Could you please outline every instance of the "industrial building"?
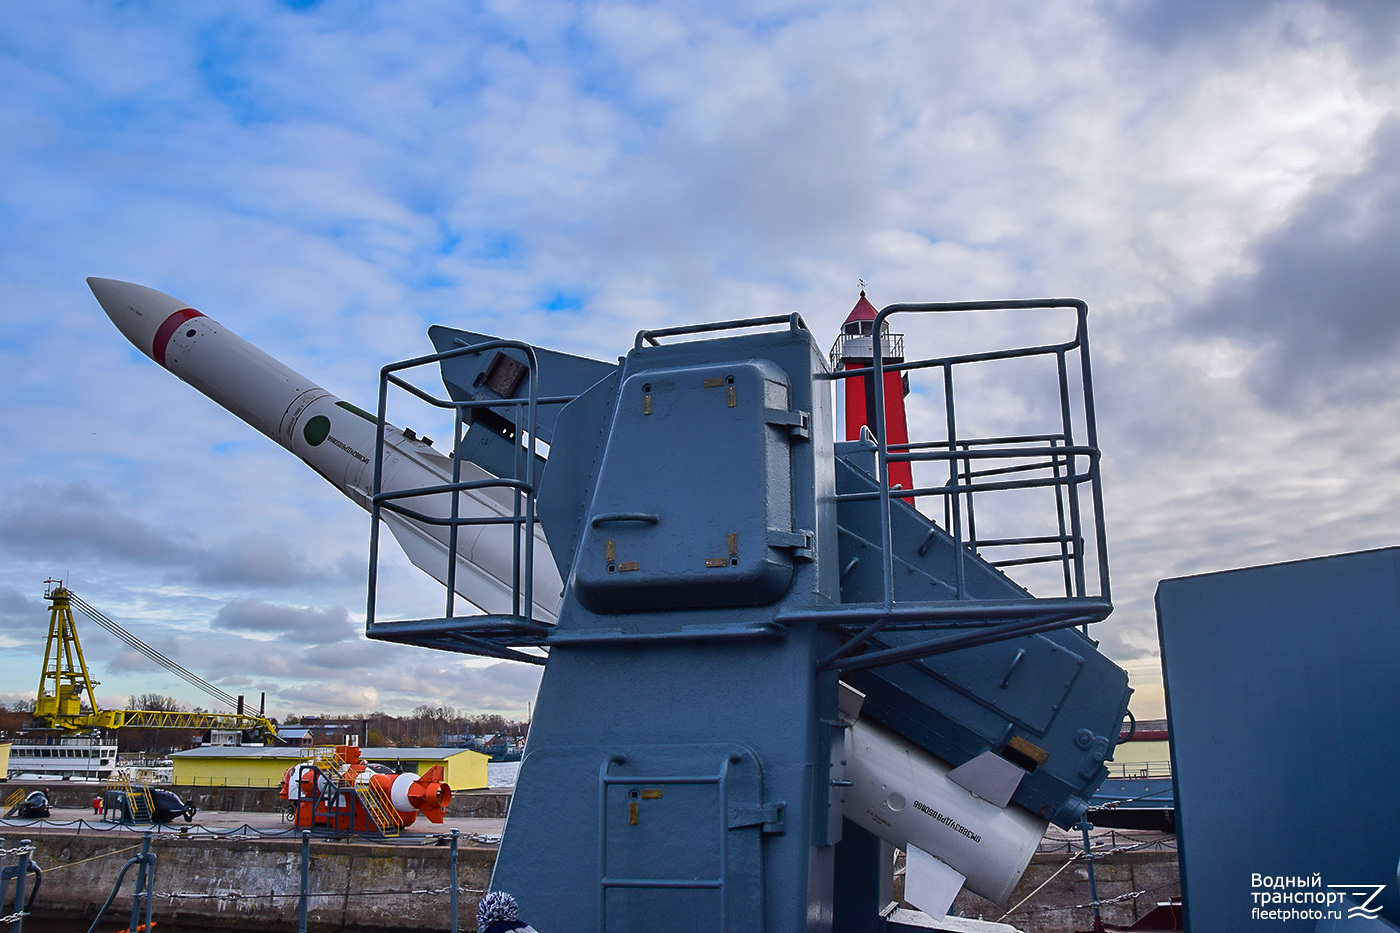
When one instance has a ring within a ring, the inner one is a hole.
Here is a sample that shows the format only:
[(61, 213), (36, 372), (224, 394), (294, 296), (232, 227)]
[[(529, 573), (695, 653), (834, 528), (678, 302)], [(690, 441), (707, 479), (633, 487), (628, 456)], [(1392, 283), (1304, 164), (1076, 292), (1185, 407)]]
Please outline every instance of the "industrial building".
[[(274, 786), (280, 783), (287, 769), (311, 756), (312, 748), (244, 746), (207, 746), (176, 753), (171, 756), (174, 763), (173, 783), (180, 785), (245, 786)], [(361, 759), (399, 771), (422, 774), (437, 764), (443, 766), (446, 783), (456, 791), (487, 787), (487, 755), (459, 748), (426, 747), (422, 748), (360, 748)]]

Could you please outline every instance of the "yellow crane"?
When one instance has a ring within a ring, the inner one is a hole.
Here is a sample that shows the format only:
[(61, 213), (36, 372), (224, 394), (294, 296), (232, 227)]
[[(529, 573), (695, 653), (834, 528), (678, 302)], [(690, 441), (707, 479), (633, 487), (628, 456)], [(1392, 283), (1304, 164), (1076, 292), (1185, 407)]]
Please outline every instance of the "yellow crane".
[[(51, 603), (49, 628), (34, 717), (67, 734), (128, 727), (184, 729), (232, 729), (258, 732), (266, 741), (276, 741), (276, 725), (260, 714), (244, 713), (242, 696), (235, 698), (152, 648), (86, 603), (56, 580), (48, 580), (45, 598)], [(98, 706), (93, 689), (99, 682), (90, 677), (75, 626), (73, 611), (75, 606), (89, 618), (147, 657), (211, 695), (215, 699), (238, 709), (233, 713), (181, 712), (131, 709), (103, 710)]]

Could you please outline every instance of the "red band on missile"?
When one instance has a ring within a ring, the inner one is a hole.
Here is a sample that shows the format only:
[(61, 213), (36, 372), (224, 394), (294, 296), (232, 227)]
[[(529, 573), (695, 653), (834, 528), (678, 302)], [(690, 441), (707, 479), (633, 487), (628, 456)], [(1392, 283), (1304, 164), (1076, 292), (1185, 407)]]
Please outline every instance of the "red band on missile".
[(195, 317), (206, 316), (196, 310), (187, 308), (172, 313), (159, 327), (153, 340), (152, 355), (156, 362), (162, 366), (166, 367), (166, 351), (169, 341), (178, 327), (185, 322)]

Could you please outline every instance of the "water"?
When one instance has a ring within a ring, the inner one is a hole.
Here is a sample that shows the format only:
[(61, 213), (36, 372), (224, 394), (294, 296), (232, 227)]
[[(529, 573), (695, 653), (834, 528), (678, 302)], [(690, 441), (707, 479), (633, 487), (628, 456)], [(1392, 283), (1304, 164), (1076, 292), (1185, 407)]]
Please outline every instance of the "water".
[[(56, 918), (37, 916), (26, 918), (23, 924), (23, 933), (87, 933), (92, 923), (92, 919)], [(156, 905), (152, 918), (153, 933), (207, 933), (211, 930), (229, 931), (230, 927), (195, 927), (183, 923), (178, 925), (161, 920), (160, 905)], [(111, 933), (128, 929), (130, 916), (128, 911), (109, 910), (98, 927), (99, 933)]]
[(488, 774), (488, 783), (490, 787), (514, 787), (520, 767), (520, 762), (489, 762), (487, 766)]

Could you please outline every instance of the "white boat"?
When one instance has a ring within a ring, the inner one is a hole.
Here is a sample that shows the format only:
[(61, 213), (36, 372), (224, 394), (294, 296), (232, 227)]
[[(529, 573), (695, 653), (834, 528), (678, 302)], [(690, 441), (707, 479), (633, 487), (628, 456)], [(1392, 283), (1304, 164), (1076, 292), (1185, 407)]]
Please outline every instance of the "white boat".
[(62, 736), (49, 743), (12, 742), (7, 776), (11, 778), (34, 775), (44, 778), (107, 780), (116, 766), (117, 750), (115, 739), (97, 739), (87, 736)]

